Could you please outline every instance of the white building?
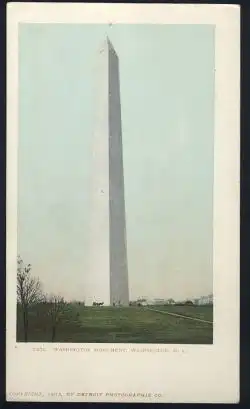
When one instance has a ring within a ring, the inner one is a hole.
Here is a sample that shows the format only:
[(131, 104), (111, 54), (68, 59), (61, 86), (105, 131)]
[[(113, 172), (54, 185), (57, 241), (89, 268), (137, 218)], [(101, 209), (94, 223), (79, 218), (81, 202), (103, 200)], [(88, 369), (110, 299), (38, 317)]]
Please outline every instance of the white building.
[(213, 304), (213, 295), (211, 294), (207, 296), (203, 296), (198, 299), (198, 305), (202, 305)]
[(165, 301), (167, 300), (159, 298), (155, 298), (153, 301), (153, 304), (156, 305), (163, 305), (167, 302)]

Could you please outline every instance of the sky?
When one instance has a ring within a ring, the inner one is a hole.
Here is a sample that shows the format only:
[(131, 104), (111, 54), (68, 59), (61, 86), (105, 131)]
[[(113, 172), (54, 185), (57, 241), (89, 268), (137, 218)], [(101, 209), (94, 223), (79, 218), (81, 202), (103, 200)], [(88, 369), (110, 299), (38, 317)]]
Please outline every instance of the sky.
[(122, 25), (62, 24), (21, 24), (19, 28), (19, 126), (18, 201), (18, 251), (25, 263), (31, 263), (33, 275), (40, 277), (46, 291), (63, 294), (66, 298), (83, 300), (88, 296), (86, 288), (89, 234), (87, 227), (90, 214), (89, 191), (91, 146), (95, 113), (94, 88), (95, 82), (94, 67), (100, 46), (108, 35), (119, 57), (121, 98), (128, 263), (130, 299), (141, 297), (182, 299), (212, 293), (213, 201), (214, 80), (214, 27), (207, 25)]

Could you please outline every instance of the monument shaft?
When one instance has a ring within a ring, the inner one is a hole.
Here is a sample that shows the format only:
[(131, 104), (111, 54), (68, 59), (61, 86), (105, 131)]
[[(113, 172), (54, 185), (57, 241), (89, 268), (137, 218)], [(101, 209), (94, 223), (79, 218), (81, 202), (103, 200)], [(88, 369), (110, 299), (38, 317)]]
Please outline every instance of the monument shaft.
[(105, 303), (114, 304), (128, 305), (129, 299), (128, 279), (126, 231), (123, 162), (122, 137), (119, 67), (118, 57), (108, 38), (99, 53), (99, 82), (97, 86), (97, 116), (95, 125), (94, 146), (94, 165), (93, 169), (94, 175), (93, 183), (94, 193), (92, 205), (92, 211), (93, 217), (91, 222), (92, 236), (92, 245), (96, 250), (95, 258), (91, 260), (91, 274), (95, 274), (96, 286), (96, 297), (100, 299), (98, 285), (102, 285), (102, 289), (105, 293)]

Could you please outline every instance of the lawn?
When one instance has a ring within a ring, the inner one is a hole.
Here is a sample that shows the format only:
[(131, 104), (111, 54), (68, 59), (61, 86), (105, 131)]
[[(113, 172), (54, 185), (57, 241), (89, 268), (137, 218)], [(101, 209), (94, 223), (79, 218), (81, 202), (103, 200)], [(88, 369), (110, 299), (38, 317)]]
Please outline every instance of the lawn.
[(166, 312), (178, 314), (182, 315), (196, 318), (208, 321), (213, 322), (213, 307), (209, 305), (198, 306), (194, 305), (195, 306), (189, 305), (184, 306), (178, 305), (170, 305), (168, 306), (157, 306), (151, 307), (151, 308), (159, 310)]
[[(213, 341), (213, 325), (178, 317), (176, 317), (150, 310), (145, 307), (85, 307), (81, 305), (69, 305), (68, 309), (57, 329), (55, 342), (108, 343), (154, 343), (195, 344), (211, 344)], [(38, 306), (31, 312), (29, 320), (29, 332), (28, 341), (33, 342), (51, 342), (51, 330), (48, 319), (42, 310), (46, 309), (46, 305)], [(190, 307), (169, 306), (160, 308), (164, 311), (206, 319), (212, 322), (212, 308)], [(17, 330), (17, 341), (23, 341), (22, 317), (20, 311), (18, 311)]]

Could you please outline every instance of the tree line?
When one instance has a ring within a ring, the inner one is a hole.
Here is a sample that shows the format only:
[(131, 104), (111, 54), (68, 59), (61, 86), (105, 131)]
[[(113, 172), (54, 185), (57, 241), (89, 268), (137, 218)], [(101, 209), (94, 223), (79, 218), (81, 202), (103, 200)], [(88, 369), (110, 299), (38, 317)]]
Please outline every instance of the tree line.
[[(67, 310), (67, 304), (62, 296), (54, 294), (46, 294), (43, 290), (42, 284), (39, 278), (32, 276), (31, 271), (32, 267), (31, 264), (25, 264), (22, 258), (18, 255), (17, 262), (17, 304), (21, 311), (24, 335), (24, 341), (27, 342), (29, 333), (30, 311), (36, 306), (38, 307), (37, 314), (45, 314), (46, 318), (48, 321), (51, 333), (51, 342), (55, 340), (57, 328)], [(39, 306), (41, 306), (46, 304), (46, 308), (39, 311)]]

